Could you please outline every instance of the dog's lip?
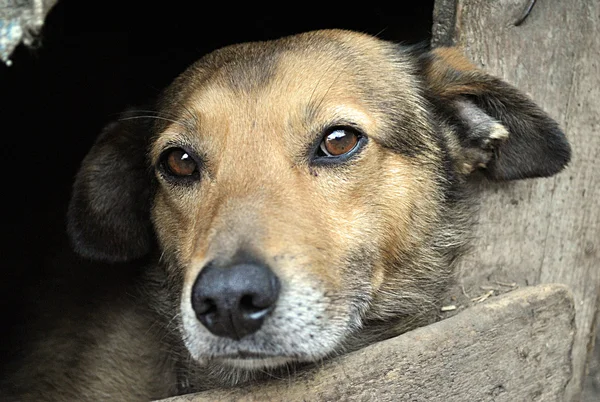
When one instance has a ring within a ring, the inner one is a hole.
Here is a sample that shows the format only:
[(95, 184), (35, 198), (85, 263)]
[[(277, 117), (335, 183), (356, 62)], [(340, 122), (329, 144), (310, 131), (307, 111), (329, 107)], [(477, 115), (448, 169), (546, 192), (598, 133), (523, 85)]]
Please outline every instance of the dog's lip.
[(261, 352), (245, 351), (240, 351), (233, 353), (221, 354), (213, 357), (216, 359), (221, 359), (226, 360), (224, 359), (241, 360), (258, 360), (280, 358), (289, 358), (289, 356), (285, 356), (280, 354), (274, 354)]
[(213, 360), (213, 362), (227, 366), (245, 370), (260, 370), (274, 368), (284, 366), (294, 361), (300, 361), (288, 356), (277, 355), (273, 354), (269, 355), (252, 353), (253, 354), (242, 357), (238, 354), (233, 354), (223, 355)]

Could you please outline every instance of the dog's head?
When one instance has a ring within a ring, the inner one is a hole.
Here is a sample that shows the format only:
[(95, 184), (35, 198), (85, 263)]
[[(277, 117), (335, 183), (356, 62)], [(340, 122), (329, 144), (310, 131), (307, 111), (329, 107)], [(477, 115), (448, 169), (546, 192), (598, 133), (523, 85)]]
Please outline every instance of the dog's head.
[(497, 181), (553, 175), (569, 162), (570, 148), (555, 122), (515, 88), (470, 66), (454, 49), (420, 50), (405, 48), (365, 35), (341, 31), (318, 31), (269, 42), (235, 45), (209, 54), (184, 72), (164, 93), (151, 126), (138, 115), (128, 116), (108, 127), (84, 161), (76, 181), (69, 213), (69, 231), (76, 249), (85, 256), (112, 261), (133, 260), (156, 248), (179, 299), (182, 337), (192, 356), (200, 361), (212, 360), (237, 368), (260, 369), (296, 361), (315, 361), (362, 340), (392, 335), (428, 321), (452, 277), (452, 265), (465, 242), (470, 213), (461, 189), (466, 178), (477, 170)]

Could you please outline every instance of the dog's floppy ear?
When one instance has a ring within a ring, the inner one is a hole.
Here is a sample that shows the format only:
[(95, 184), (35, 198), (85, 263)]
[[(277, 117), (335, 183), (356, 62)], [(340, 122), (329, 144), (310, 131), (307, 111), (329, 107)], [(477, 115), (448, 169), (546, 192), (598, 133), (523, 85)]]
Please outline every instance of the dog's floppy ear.
[(564, 134), (555, 122), (523, 93), (505, 82), (477, 69), (455, 48), (439, 48), (423, 54), (420, 59), (420, 65), (428, 97), (441, 115), (455, 127), (462, 154), (461, 169), (466, 174), (481, 167), (485, 175), (494, 180), (509, 180), (549, 176), (558, 172), (569, 162), (571, 151)]
[(85, 257), (110, 262), (123, 262), (141, 257), (149, 252), (154, 240), (149, 213), (150, 204), (154, 186), (154, 179), (146, 159), (146, 152), (150, 135), (150, 125), (143, 122), (147, 119), (132, 119), (131, 112), (118, 121), (108, 125), (101, 134), (83, 161), (75, 181), (67, 216), (67, 227), (69, 236), (76, 252)]

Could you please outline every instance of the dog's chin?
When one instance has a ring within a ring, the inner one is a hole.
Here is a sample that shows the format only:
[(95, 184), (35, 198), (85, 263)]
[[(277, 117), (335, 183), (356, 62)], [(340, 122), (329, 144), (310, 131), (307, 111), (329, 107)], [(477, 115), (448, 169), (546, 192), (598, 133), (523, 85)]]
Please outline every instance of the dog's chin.
[(206, 357), (201, 356), (194, 358), (199, 364), (215, 367), (220, 367), (224, 369), (233, 369), (237, 371), (246, 371), (250, 372), (259, 371), (267, 371), (287, 367), (293, 367), (299, 365), (321, 360), (330, 354), (320, 355), (301, 356), (291, 355), (266, 353), (248, 352), (241, 352), (219, 355), (213, 355)]
[(261, 357), (257, 356), (255, 357), (230, 357), (213, 359), (212, 361), (226, 367), (242, 370), (252, 371), (273, 369), (295, 363), (296, 359), (281, 356), (269, 357)]
[(300, 359), (292, 356), (258, 355), (248, 357), (244, 355), (231, 355), (214, 356), (203, 359), (194, 359), (196, 363), (200, 364), (199, 368), (206, 377), (205, 379), (215, 386), (220, 387), (231, 387), (246, 383), (260, 381), (270, 378), (285, 378), (291, 374), (296, 372), (304, 367), (312, 361), (311, 359)]
[(298, 369), (308, 364), (316, 362), (337, 354), (333, 351), (322, 353), (306, 353), (278, 351), (262, 352), (264, 351), (250, 351), (238, 350), (238, 351), (227, 353), (217, 353), (208, 355), (192, 355), (191, 357), (201, 366), (207, 367), (212, 373), (218, 373), (225, 378), (230, 378), (226, 382), (238, 383), (249, 379), (261, 377), (260, 375), (271, 373), (283, 373)]

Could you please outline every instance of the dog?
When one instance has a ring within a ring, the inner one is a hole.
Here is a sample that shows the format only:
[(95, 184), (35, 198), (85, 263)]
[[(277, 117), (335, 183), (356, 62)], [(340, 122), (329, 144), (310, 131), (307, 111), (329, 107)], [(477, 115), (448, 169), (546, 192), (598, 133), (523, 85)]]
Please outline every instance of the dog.
[(454, 280), (456, 260), (467, 250), (477, 202), (467, 189), (471, 176), (501, 181), (551, 176), (561, 171), (570, 161), (570, 146), (560, 126), (518, 89), (475, 68), (457, 49), (402, 46), (361, 33), (324, 29), (271, 41), (233, 45), (208, 54), (174, 80), (150, 112), (132, 110), (105, 128), (84, 160), (75, 181), (68, 213), (68, 232), (76, 252), (87, 258), (112, 263), (142, 261), (141, 277), (105, 298), (83, 319), (47, 332), (2, 387), (25, 400), (147, 400), (218, 387), (231, 386), (315, 363), (435, 321), (443, 297)]

